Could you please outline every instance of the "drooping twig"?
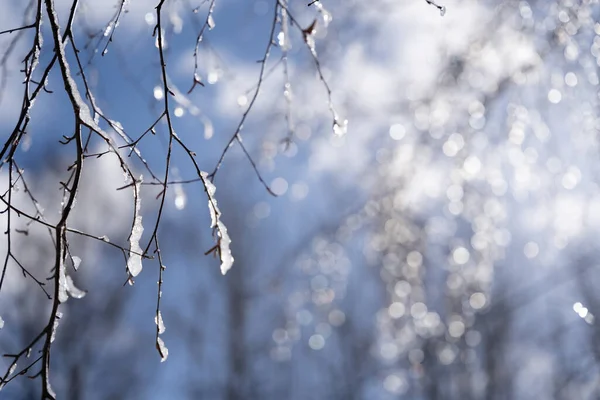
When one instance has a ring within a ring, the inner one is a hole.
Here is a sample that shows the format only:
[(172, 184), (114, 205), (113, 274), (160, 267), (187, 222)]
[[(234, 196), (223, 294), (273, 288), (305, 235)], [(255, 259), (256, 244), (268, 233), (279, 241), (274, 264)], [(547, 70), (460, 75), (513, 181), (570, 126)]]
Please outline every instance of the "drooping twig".
[(155, 341), (157, 350), (161, 357), (161, 361), (165, 361), (168, 356), (168, 350), (160, 336), (165, 330), (165, 326), (160, 308), (162, 295), (163, 273), (166, 267), (163, 263), (159, 244), (157, 239), (155, 236), (155, 243), (158, 263), (159, 265), (159, 273), (157, 287), (157, 299), (155, 316), (156, 332)]
[[(281, 0), (277, 0), (280, 7), (285, 8), (289, 19), (296, 28), (300, 30), (303, 36), (306, 45), (311, 55), (314, 64), (322, 84), (325, 89), (327, 94), (329, 110), (332, 116), (334, 133), (340, 135), (344, 134), (347, 127), (347, 120), (340, 118), (334, 106), (333, 101), (332, 91), (327, 81), (324, 76), (319, 58), (318, 58), (312, 36), (314, 33), (315, 23), (311, 24), (308, 28), (304, 28), (291, 13), (285, 4)], [(320, 8), (321, 12), (324, 12), (321, 5), (317, 0), (310, 4), (317, 4)]]
[[(278, 1), (275, 6), (271, 27), (268, 43), (262, 59), (260, 61), (261, 66), (258, 81), (254, 93), (233, 134), (228, 141), (215, 167), (209, 176), (210, 179), (214, 181), (216, 175), (229, 149), (235, 140), (242, 145), (240, 135), (243, 125), (252, 109), (259, 95), (264, 80), (267, 62), (270, 56), (271, 50), (274, 44), (275, 33), (276, 29), (280, 4)], [(254, 169), (258, 173), (254, 163), (252, 162)], [(248, 156), (248, 152), (244, 151), (247, 156)], [(259, 179), (264, 183), (262, 178)], [(272, 192), (269, 188), (269, 192), (272, 193)]]
[(193, 56), (194, 58), (193, 84), (192, 85), (188, 92), (188, 94), (192, 92), (197, 85), (204, 86), (204, 85), (198, 72), (199, 63), (198, 65), (199, 49), (200, 45), (203, 39), (204, 33), (207, 28), (211, 30), (214, 25), (213, 13), (215, 5), (215, 0), (210, 0), (210, 3), (205, 21), (200, 29), (196, 39), (195, 47)]
[(164, 95), (163, 99), (164, 111), (164, 116), (166, 120), (169, 138), (166, 158), (166, 162), (163, 182), (164, 182), (163, 190), (160, 195), (160, 203), (155, 224), (147, 245), (144, 251), (144, 254), (148, 252), (151, 246), (155, 241), (162, 216), (168, 187), (166, 183), (169, 179), (173, 139), (175, 132), (173, 127), (169, 103), (169, 88), (168, 86), (164, 48), (162, 22), (162, 8), (165, 0), (161, 0), (156, 7), (157, 23), (154, 29), (154, 34), (157, 35), (157, 46), (159, 54), (163, 91)]
[[(73, 208), (81, 180), (81, 176), (83, 168), (83, 152), (82, 129), (83, 125), (91, 125), (89, 111), (80, 96), (73, 78), (66, 58), (65, 47), (60, 35), (60, 27), (54, 5), (54, 0), (45, 0), (45, 2), (55, 47), (55, 52), (57, 56), (63, 82), (71, 104), (75, 120), (74, 134), (77, 154), (73, 182), (68, 193), (68, 197), (62, 209), (61, 217), (55, 229), (56, 240), (55, 244), (54, 287), (54, 292), (51, 311), (45, 330), (45, 337), (42, 356), (42, 368), (41, 372), (42, 382), (42, 399), (48, 399), (55, 400), (56, 396), (52, 389), (50, 381), (50, 369), (51, 347), (60, 316), (58, 311), (60, 303), (65, 300), (63, 296), (65, 274), (65, 263), (67, 240), (67, 223)], [(78, 1), (74, 0), (72, 7), (72, 15), (76, 9)]]

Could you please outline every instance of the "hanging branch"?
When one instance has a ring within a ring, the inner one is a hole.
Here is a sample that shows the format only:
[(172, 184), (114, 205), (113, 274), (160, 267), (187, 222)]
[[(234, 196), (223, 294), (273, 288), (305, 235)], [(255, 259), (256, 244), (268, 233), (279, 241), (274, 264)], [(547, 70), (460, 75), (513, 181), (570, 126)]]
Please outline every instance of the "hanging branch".
[(273, 47), (280, 3), (277, 1), (274, 11), (269, 38), (263, 57), (259, 62), (261, 64), (259, 76), (256, 88), (246, 110), (243, 114), (233, 134), (228, 141), (214, 169), (208, 176), (209, 179), (214, 182), (217, 173), (227, 153), (234, 141), (237, 141), (242, 148), (245, 154), (250, 161), (254, 170), (262, 183), (270, 194), (275, 195), (266, 183), (259, 173), (255, 163), (250, 157), (242, 142), (240, 134), (244, 123), (255, 103), (259, 95), (265, 76), (266, 65)]
[[(55, 241), (54, 292), (52, 306), (48, 322), (45, 329), (45, 339), (42, 352), (42, 399), (49, 399), (54, 400), (56, 396), (52, 389), (50, 381), (50, 365), (51, 347), (60, 316), (58, 311), (60, 303), (67, 300), (65, 262), (67, 242), (67, 222), (75, 203), (75, 199), (80, 186), (83, 167), (83, 154), (82, 127), (87, 126), (91, 128), (93, 123), (89, 114), (89, 110), (80, 95), (75, 82), (72, 78), (70, 68), (67, 62), (64, 45), (60, 35), (60, 28), (53, 0), (45, 0), (46, 8), (54, 41), (55, 48), (65, 89), (69, 97), (75, 119), (74, 136), (76, 147), (76, 156), (73, 183), (68, 191), (67, 200), (63, 207), (60, 220), (56, 226)], [(72, 15), (77, 5), (77, 0), (72, 3)]]
[(156, 347), (158, 352), (161, 357), (161, 362), (167, 361), (168, 353), (168, 349), (160, 336), (166, 330), (160, 309), (162, 295), (163, 273), (166, 268), (162, 260), (158, 239), (155, 238), (155, 243), (157, 258), (159, 266), (159, 273), (157, 287), (158, 289), (157, 294), (156, 311), (155, 315), (156, 333), (155, 341)]
[[(142, 271), (142, 260), (158, 258), (159, 276), (156, 309), (156, 346), (164, 362), (169, 352), (160, 336), (165, 331), (160, 308), (164, 267), (159, 241), (159, 228), (163, 219), (169, 185), (200, 182), (206, 194), (214, 245), (206, 253), (219, 258), (221, 274), (227, 273), (234, 263), (229, 235), (217, 202), (214, 181), (228, 151), (235, 143), (239, 145), (261, 183), (272, 196), (276, 195), (266, 182), (242, 140), (241, 131), (264, 88), (263, 82), (282, 64), (285, 77), (284, 90), (287, 106), (286, 121), (292, 137), (291, 89), (288, 62), (288, 48), (282, 48), (282, 55), (274, 64), (270, 63), (278, 25), (287, 32), (289, 23), (301, 29), (287, 10), (287, 2), (275, 1), (269, 37), (260, 63), (260, 70), (256, 84), (250, 90), (250, 100), (212, 171), (208, 173), (201, 169), (195, 153), (176, 132), (171, 109), (175, 104), (190, 108), (194, 105), (168, 78), (165, 39), (165, 0), (159, 0), (156, 9), (157, 20), (152, 34), (156, 37), (163, 93), (162, 108), (140, 135), (130, 135), (119, 122), (111, 119), (103, 112), (90, 87), (73, 30), (79, 0), (71, 0), (67, 22), (61, 27), (57, 17), (55, 0), (31, 0), (31, 6), (21, 27), (0, 31), (0, 35), (35, 31), (30, 49), (23, 60), (24, 90), (17, 120), (0, 151), (0, 169), (5, 168), (9, 188), (0, 195), (1, 212), (6, 214), (7, 251), (0, 276), (0, 292), (10, 268), (15, 268), (39, 287), (50, 301), (49, 314), (43, 328), (28, 345), (18, 353), (4, 355), (12, 360), (0, 383), (0, 389), (18, 376), (27, 374), (40, 362), (40, 370), (31, 377), (41, 379), (42, 400), (56, 399), (51, 383), (52, 348), (61, 316), (62, 304), (70, 297), (81, 298), (87, 293), (75, 287), (66, 267), (69, 260), (76, 270), (81, 260), (70, 252), (69, 240), (75, 235), (105, 244), (120, 251), (125, 261), (129, 283)], [(58, 222), (51, 222), (45, 218), (43, 211), (26, 182), (24, 172), (18, 167), (15, 155), (30, 127), (30, 117), (35, 102), (42, 92), (52, 93), (46, 86), (52, 71), (57, 64), (60, 71), (59, 79), (66, 92), (74, 122), (72, 132), (65, 134), (59, 142), (72, 149), (74, 156), (60, 185), (62, 199)], [(111, 242), (108, 237), (69, 227), (84, 174), (84, 164), (112, 153), (125, 176), (125, 184), (118, 189), (133, 188), (133, 215), (127, 246)], [(55, 258), (48, 279), (53, 286), (35, 277), (36, 271), (23, 264), (15, 253), (16, 238), (28, 236), (33, 224), (49, 232)], [(156, 174), (141, 154), (140, 143), (154, 136), (163, 122), (169, 135), (163, 173)], [(141, 205), (142, 189), (148, 186), (161, 187), (155, 221), (145, 247), (140, 246), (143, 232)], [(206, 31), (214, 27), (215, 0), (205, 0), (209, 10), (196, 38), (194, 57), (194, 81), (189, 93), (198, 85), (203, 86), (198, 70), (201, 44)], [(99, 42), (94, 35), (91, 39), (99, 48), (106, 37), (102, 52), (104, 56), (126, 9), (127, 0), (120, 0), (117, 10), (105, 27)], [(193, 166), (196, 176), (189, 179), (173, 179), (173, 146), (180, 146)], [(44, 10), (48, 16), (52, 41), (44, 69), (38, 72), (42, 47), (42, 25)], [(131, 157), (142, 164), (151, 177), (147, 183), (134, 175)], [(25, 201), (33, 204), (33, 210), (21, 210), (16, 193), (18, 182), (24, 187)], [(303, 30), (305, 42), (314, 32), (314, 23), (312, 28)], [(311, 51), (320, 74), (320, 66), (313, 47)], [(16, 220), (25, 222), (25, 228), (15, 227)], [(39, 356), (26, 361), (34, 350), (39, 352)], [(28, 24), (30, 13), (35, 15), (35, 22)], [(102, 149), (91, 149), (97, 141), (102, 145)], [(331, 92), (321, 73), (330, 98)], [(73, 65), (69, 66), (68, 57), (73, 57)]]
[(157, 23), (154, 29), (153, 35), (157, 37), (157, 46), (159, 54), (163, 91), (164, 95), (163, 106), (164, 106), (163, 115), (166, 120), (169, 138), (166, 159), (166, 163), (163, 181), (163, 189), (159, 195), (160, 199), (160, 203), (155, 224), (147, 245), (143, 253), (147, 254), (151, 246), (155, 241), (162, 216), (167, 192), (171, 162), (172, 149), (173, 139), (175, 135), (169, 105), (169, 91), (166, 68), (166, 63), (164, 53), (164, 48), (162, 22), (162, 8), (165, 0), (161, 0), (156, 7)]
[[(314, 35), (316, 31), (316, 18), (308, 27), (304, 28), (302, 26), (290, 12), (286, 5), (282, 3), (282, 0), (278, 0), (278, 4), (282, 7), (286, 9), (289, 19), (296, 28), (300, 30), (304, 40), (304, 42), (309, 50), (319, 77), (326, 91), (328, 100), (328, 105), (333, 121), (333, 131), (336, 135), (341, 136), (345, 134), (347, 130), (348, 120), (340, 118), (333, 104), (332, 91), (323, 74), (321, 64), (316, 52), (316, 45), (314, 39)], [(328, 12), (325, 11), (319, 1), (315, 1), (308, 5), (314, 4), (320, 12), (324, 14), (324, 19), (331, 18)]]
[[(214, 23), (213, 13), (215, 5), (215, 0), (210, 0), (210, 3), (206, 18), (197, 36), (193, 55), (194, 59), (193, 84), (187, 93), (190, 94), (194, 89), (197, 85), (204, 86), (198, 71), (199, 64), (198, 63), (199, 47), (203, 39), (203, 36), (206, 29), (213, 29)], [(196, 8), (193, 12), (197, 12)]]

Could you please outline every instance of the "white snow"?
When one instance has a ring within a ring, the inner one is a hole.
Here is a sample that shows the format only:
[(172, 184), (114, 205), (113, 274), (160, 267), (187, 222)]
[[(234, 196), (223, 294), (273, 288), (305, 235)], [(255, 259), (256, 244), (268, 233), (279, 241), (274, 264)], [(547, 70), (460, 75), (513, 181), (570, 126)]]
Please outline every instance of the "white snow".
[(221, 213), (218, 207), (217, 202), (214, 196), (216, 188), (212, 182), (208, 178), (208, 173), (204, 172), (201, 172), (201, 176), (208, 196), (208, 204), (211, 217), (211, 228), (215, 228), (218, 236), (218, 245), (221, 264), (220, 268), (223, 275), (225, 275), (232, 266), (234, 261), (230, 248), (231, 240), (228, 234), (227, 229), (223, 222), (220, 219)]
[(140, 192), (141, 188), (142, 177), (135, 183), (134, 197), (135, 197), (134, 217), (134, 221), (129, 238), (130, 249), (129, 256), (127, 263), (127, 272), (133, 277), (137, 276), (142, 271), (142, 259), (141, 255), (143, 251), (139, 243), (141, 239), (144, 229), (142, 223), (142, 217), (140, 213), (141, 205), (141, 196)]

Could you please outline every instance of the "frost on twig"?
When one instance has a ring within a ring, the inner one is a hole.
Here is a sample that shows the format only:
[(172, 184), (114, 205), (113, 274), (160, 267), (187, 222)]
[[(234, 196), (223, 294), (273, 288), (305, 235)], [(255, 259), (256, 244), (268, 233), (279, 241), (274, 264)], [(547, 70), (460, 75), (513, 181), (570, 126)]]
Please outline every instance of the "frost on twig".
[(167, 361), (168, 353), (168, 349), (160, 335), (164, 333), (166, 329), (162, 316), (160, 309), (160, 304), (162, 296), (163, 273), (166, 267), (163, 263), (159, 247), (158, 238), (154, 238), (157, 249), (157, 253), (159, 265), (159, 272), (158, 287), (157, 300), (155, 321), (156, 327), (156, 340), (155, 342), (157, 351), (158, 351), (161, 357), (161, 362)]
[(228, 234), (226, 227), (220, 218), (221, 214), (214, 196), (216, 189), (215, 185), (210, 180), (208, 177), (208, 173), (202, 171), (201, 176), (208, 198), (208, 204), (211, 217), (211, 226), (214, 230), (217, 242), (215, 246), (209, 250), (206, 254), (213, 252), (219, 256), (221, 263), (220, 269), (222, 274), (225, 275), (232, 266), (234, 261), (230, 248), (231, 240)]
[(157, 326), (158, 332), (158, 334), (160, 334), (164, 333), (166, 329), (160, 310), (159, 310), (155, 318), (155, 322)]
[(78, 299), (83, 298), (87, 293), (87, 292), (76, 287), (73, 280), (70, 276), (66, 274), (64, 263), (63, 262), (59, 270), (59, 285), (58, 298), (60, 303), (64, 303), (71, 297)]
[(156, 344), (156, 348), (161, 356), (161, 362), (165, 362), (168, 357), (168, 349), (165, 344), (163, 340), (159, 335), (163, 333), (166, 329), (163, 321), (162, 316), (159, 309), (155, 318), (155, 322), (157, 326)]
[[(88, 106), (81, 96), (76, 83), (72, 76), (66, 54), (65, 45), (58, 35), (55, 41), (56, 47), (56, 52), (62, 72), (65, 89), (73, 106), (76, 118), (83, 124), (89, 128), (97, 132), (102, 132), (92, 117)], [(60, 28), (58, 24), (58, 18), (52, 1), (48, 10), (51, 15), (51, 19), (50, 19), (53, 31), (57, 32), (56, 35), (60, 32)]]
[(76, 256), (73, 256), (71, 257), (72, 261), (74, 270), (77, 271), (79, 267), (80, 266), (82, 261), (80, 257)]
[(158, 351), (161, 356), (161, 362), (165, 362), (168, 357), (168, 353), (169, 355), (168, 349), (165, 344), (162, 338), (158, 337), (156, 340), (156, 347)]
[(67, 287), (67, 283), (64, 263), (61, 262), (57, 271), (56, 272), (58, 275), (58, 286), (59, 284), (58, 293), (58, 300), (61, 304), (62, 303), (66, 302), (68, 299)]

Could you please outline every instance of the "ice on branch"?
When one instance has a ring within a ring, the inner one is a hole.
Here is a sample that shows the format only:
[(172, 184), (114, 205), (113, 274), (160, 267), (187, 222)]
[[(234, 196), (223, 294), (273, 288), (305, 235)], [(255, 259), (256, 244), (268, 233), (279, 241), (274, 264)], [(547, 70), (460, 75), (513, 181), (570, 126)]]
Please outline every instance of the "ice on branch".
[(333, 123), (333, 131), (336, 136), (343, 136), (347, 133), (348, 125), (348, 120), (346, 119), (341, 120), (339, 119), (335, 119)]
[(58, 298), (61, 304), (65, 302), (71, 297), (78, 299), (83, 298), (87, 293), (87, 292), (76, 287), (73, 280), (70, 276), (66, 274), (66, 267), (64, 263), (59, 266), (59, 283)]
[(321, 16), (323, 23), (324, 27), (327, 28), (327, 27), (332, 20), (332, 15), (329, 11), (324, 8), (320, 1), (316, 1), (318, 2), (314, 3), (315, 6), (319, 12)]
[(155, 322), (157, 326), (158, 332), (158, 334), (161, 334), (165, 332), (166, 328), (163, 321), (161, 312), (159, 311), (156, 316), (155, 318)]
[(227, 229), (223, 222), (221, 220), (221, 213), (218, 207), (215, 197), (216, 188), (209, 178), (207, 172), (201, 172), (201, 176), (208, 198), (208, 204), (211, 217), (211, 228), (213, 228), (216, 236), (217, 243), (213, 250), (218, 253), (221, 263), (220, 267), (222, 275), (225, 275), (232, 266), (234, 261), (230, 248), (231, 240), (228, 234)]
[(156, 347), (161, 357), (161, 362), (165, 362), (168, 357), (168, 353), (169, 355), (168, 349), (165, 344), (161, 337), (157, 337), (156, 340)]
[(65, 44), (60, 37), (60, 28), (58, 24), (58, 17), (55, 9), (51, 8), (50, 18), (55, 44), (57, 44), (57, 54), (62, 73), (66, 91), (69, 96), (78, 120), (84, 125), (97, 132), (102, 132), (93, 118), (92, 118), (89, 107), (79, 93), (76, 83), (72, 76), (66, 55)]
[(59, 274), (58, 285), (59, 285), (58, 292), (58, 299), (60, 303), (63, 303), (67, 301), (69, 297), (67, 291), (67, 282), (64, 262), (60, 262), (60, 264), (58, 267), (58, 271), (55, 272)]
[(61, 319), (63, 315), (61, 312), (57, 312), (54, 321), (51, 332), (50, 342), (53, 343), (56, 337), (56, 332), (60, 323), (60, 319)]
[(142, 178), (141, 175), (135, 184), (134, 189), (134, 198), (135, 202), (134, 209), (134, 220), (129, 238), (129, 257), (127, 263), (127, 270), (131, 277), (137, 276), (142, 271), (142, 253), (143, 251), (140, 245), (140, 241), (143, 233), (142, 217), (140, 212), (141, 208), (141, 193), (140, 195)]
[(317, 20), (315, 19), (309, 26), (302, 31), (303, 33), (304, 39), (314, 57), (317, 57), (316, 49), (315, 36), (317, 30), (316, 28), (317, 24)]
[(76, 256), (72, 256), (73, 268), (77, 271), (82, 261), (80, 257)]
[(65, 275), (65, 284), (66, 291), (69, 295), (69, 296), (74, 298), (79, 299), (83, 298), (87, 293), (87, 292), (76, 287), (74, 283), (72, 278), (68, 275)]

